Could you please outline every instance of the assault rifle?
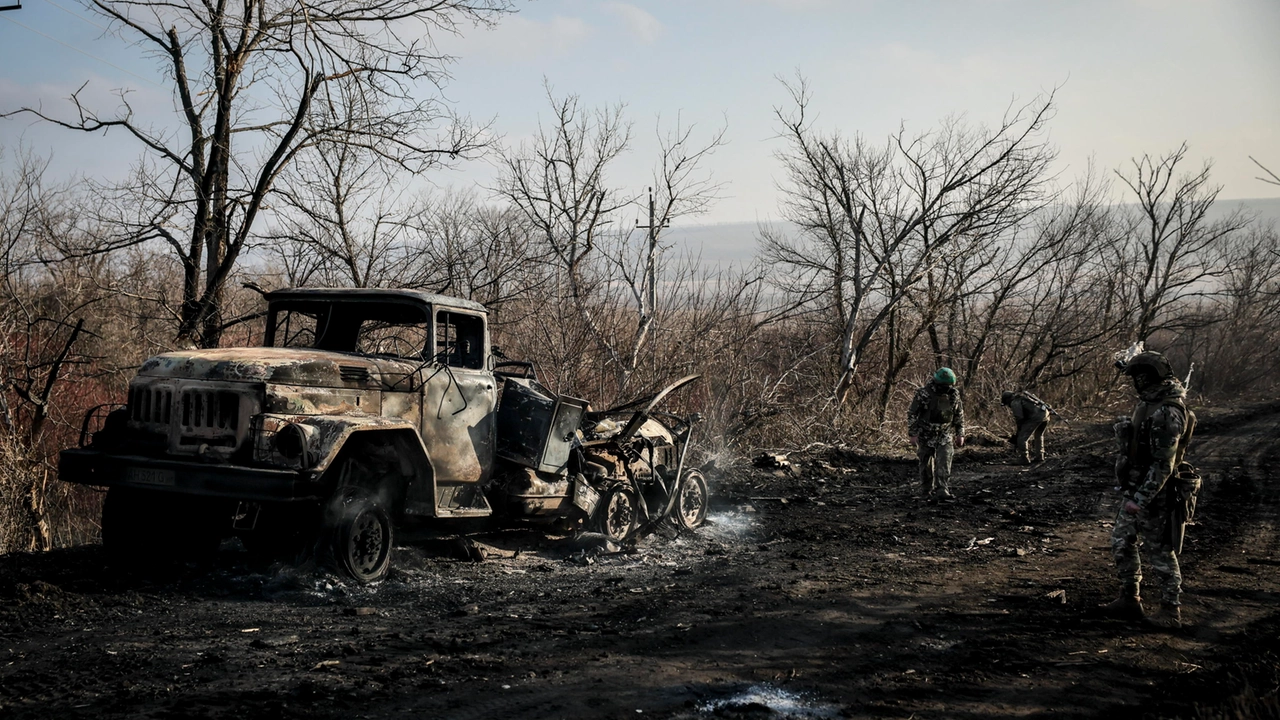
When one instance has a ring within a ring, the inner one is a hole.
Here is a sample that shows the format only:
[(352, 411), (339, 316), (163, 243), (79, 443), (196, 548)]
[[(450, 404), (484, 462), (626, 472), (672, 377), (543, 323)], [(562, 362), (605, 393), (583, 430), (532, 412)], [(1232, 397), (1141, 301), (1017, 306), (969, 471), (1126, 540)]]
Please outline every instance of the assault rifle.
[(1029, 391), (1023, 391), (1024, 395), (1044, 408), (1046, 411), (1055, 416), (1068, 426), (1071, 425), (1069, 421), (1048, 404)]

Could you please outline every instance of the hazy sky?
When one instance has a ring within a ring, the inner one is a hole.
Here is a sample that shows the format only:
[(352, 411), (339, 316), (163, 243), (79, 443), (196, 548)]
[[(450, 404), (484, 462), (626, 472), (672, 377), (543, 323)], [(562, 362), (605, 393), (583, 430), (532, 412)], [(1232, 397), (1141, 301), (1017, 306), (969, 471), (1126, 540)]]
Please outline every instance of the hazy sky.
[[(496, 28), (441, 42), (457, 58), (446, 94), (462, 111), (493, 123), (509, 144), (528, 136), (547, 115), (543, 79), (559, 94), (578, 94), (589, 107), (625, 102), (634, 127), (633, 151), (609, 178), (614, 185), (641, 188), (648, 182), (658, 118), (695, 124), (695, 135), (726, 124), (728, 143), (706, 165), (715, 179), (726, 183), (724, 198), (698, 223), (776, 218), (777, 141), (773, 110), (788, 100), (778, 78), (803, 74), (811, 83), (820, 126), (881, 140), (904, 123), (908, 131), (927, 130), (948, 114), (964, 114), (977, 123), (997, 119), (1006, 107), (1057, 87), (1057, 113), (1049, 128), (1064, 178), (1083, 170), (1091, 157), (1103, 168), (1116, 168), (1135, 155), (1164, 153), (1187, 141), (1195, 164), (1211, 158), (1224, 198), (1280, 197), (1280, 188), (1257, 181), (1250, 154), (1280, 173), (1280, 0), (632, 0), (517, 0), (517, 11)], [(172, 107), (153, 63), (84, 19), (92, 16), (72, 0), (23, 0), (24, 9), (0, 14), (0, 111), (39, 101), (48, 110), (66, 109), (65, 97), (87, 80), (96, 97), (105, 98), (113, 88), (133, 88), (135, 102)], [(137, 153), (124, 135), (92, 138), (12, 119), (0, 121), (0, 145), (12, 150), (21, 139), (41, 154), (53, 152), (58, 173), (118, 174)], [(491, 169), (482, 161), (433, 178), (440, 185), (485, 183)]]

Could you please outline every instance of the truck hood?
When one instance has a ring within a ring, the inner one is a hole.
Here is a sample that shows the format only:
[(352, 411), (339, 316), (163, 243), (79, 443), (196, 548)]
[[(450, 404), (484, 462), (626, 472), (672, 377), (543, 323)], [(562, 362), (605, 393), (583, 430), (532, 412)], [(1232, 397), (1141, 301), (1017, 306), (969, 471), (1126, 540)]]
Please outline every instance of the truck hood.
[(152, 357), (142, 364), (138, 372), (139, 376), (226, 381), (263, 382), (318, 387), (382, 389), (384, 382), (393, 383), (414, 370), (413, 364), (400, 361), (323, 351), (304, 349), (255, 347), (182, 351), (166, 353)]

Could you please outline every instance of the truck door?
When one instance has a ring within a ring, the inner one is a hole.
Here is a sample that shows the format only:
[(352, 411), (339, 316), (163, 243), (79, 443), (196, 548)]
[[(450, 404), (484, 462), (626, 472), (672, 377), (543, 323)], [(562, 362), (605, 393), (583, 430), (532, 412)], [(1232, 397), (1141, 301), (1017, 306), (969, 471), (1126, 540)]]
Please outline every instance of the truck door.
[(486, 362), (488, 342), (485, 319), (482, 315), (448, 308), (437, 308), (434, 317), (434, 361), (424, 369), (421, 433), (431, 458), (437, 487), (437, 509), (440, 514), (473, 514), (469, 512), (447, 512), (450, 507), (460, 510), (484, 501), (477, 488), (489, 479), (493, 471), (495, 415), (497, 395), (495, 379)]

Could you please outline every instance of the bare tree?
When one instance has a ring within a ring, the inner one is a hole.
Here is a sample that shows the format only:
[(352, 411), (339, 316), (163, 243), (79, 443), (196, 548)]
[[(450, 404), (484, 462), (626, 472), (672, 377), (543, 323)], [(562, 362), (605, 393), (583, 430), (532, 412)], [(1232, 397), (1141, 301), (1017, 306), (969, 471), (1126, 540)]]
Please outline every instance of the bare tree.
[(1215, 281), (1224, 273), (1223, 250), (1229, 238), (1247, 224), (1247, 218), (1239, 210), (1215, 221), (1209, 213), (1222, 187), (1210, 185), (1210, 164), (1206, 163), (1196, 172), (1182, 173), (1188, 150), (1186, 143), (1158, 159), (1147, 155), (1132, 160), (1129, 173), (1116, 172), (1135, 197), (1137, 207), (1125, 241), (1117, 245), (1116, 268), (1133, 294), (1132, 311), (1133, 339), (1145, 341), (1157, 330), (1184, 327), (1195, 319), (1174, 312), (1183, 304), (1217, 291)]
[[(537, 299), (549, 285), (549, 253), (523, 215), (513, 208), (484, 205), (471, 191), (449, 191), (420, 199), (407, 221), (408, 233), (403, 251), (406, 256), (401, 284), (475, 300), (497, 312), (524, 298)], [(501, 322), (517, 322), (524, 315), (513, 307), (502, 315)]]
[(81, 232), (75, 194), (64, 187), (50, 187), (43, 178), (48, 163), (28, 153), (21, 153), (11, 172), (4, 172), (4, 154), (0, 148), (0, 552), (8, 549), (45, 550), (53, 546), (48, 504), (54, 455), (67, 434), (51, 432), (51, 427), (67, 428), (67, 410), (81, 410), (79, 403), (67, 402), (74, 393), (91, 393), (94, 385), (75, 366), (84, 365), (85, 315), (102, 299), (96, 287), (74, 265), (51, 263), (67, 236)]
[[(595, 337), (603, 343), (604, 334), (591, 308), (593, 277), (591, 264), (600, 238), (618, 210), (629, 205), (634, 198), (608, 185), (607, 171), (629, 146), (631, 129), (621, 104), (592, 111), (582, 108), (577, 95), (556, 98), (548, 84), (546, 91), (553, 118), (546, 124), (541, 124), (534, 140), (504, 154), (501, 161), (503, 174), (495, 191), (523, 215), (550, 252), (566, 286), (572, 306)], [(623, 360), (609, 347), (612, 361), (621, 366)]]
[[(331, 0), (302, 4), (249, 0), (228, 4), (176, 4), (152, 0), (86, 0), (89, 7), (109, 20), (113, 30), (155, 53), (171, 85), (177, 110), (175, 127), (154, 127), (137, 117), (124, 92), (117, 111), (101, 114), (73, 94), (74, 117), (66, 120), (29, 106), (0, 116), (29, 114), (68, 128), (89, 132), (120, 130), (146, 148), (142, 171), (122, 194), (131, 220), (122, 236), (128, 243), (154, 239), (166, 243), (184, 269), (177, 337), (185, 344), (216, 346), (223, 328), (222, 307), (226, 286), (238, 259), (251, 243), (255, 228), (280, 175), (304, 149), (328, 142), (354, 144), (416, 173), (479, 147), (482, 130), (457, 117), (430, 91), (444, 79), (445, 58), (434, 50), (433, 33), (458, 31), (462, 22), (488, 23), (510, 8), (509, 0), (362, 0), (355, 2)], [(438, 136), (431, 131), (443, 124), (448, 128)]]
[(719, 129), (704, 143), (696, 144), (692, 138), (693, 126), (685, 126), (677, 119), (676, 126), (663, 134), (659, 120), (659, 160), (654, 170), (647, 205), (647, 225), (636, 224), (636, 229), (646, 232), (620, 231), (614, 236), (615, 243), (605, 251), (628, 289), (634, 309), (634, 330), (627, 345), (610, 353), (619, 358), (619, 388), (624, 388), (639, 365), (641, 355), (649, 344), (654, 324), (662, 311), (660, 304), (661, 296), (675, 293), (660, 293), (660, 283), (678, 292), (684, 283), (707, 281), (697, 276), (696, 262), (687, 262), (671, 276), (664, 276), (664, 258), (670, 247), (663, 242), (663, 232), (676, 218), (701, 214), (717, 199), (721, 186), (702, 170), (702, 162), (724, 143), (724, 128)]
[(328, 285), (363, 287), (377, 286), (398, 275), (396, 259), (405, 240), (406, 195), (393, 166), (388, 166), (374, 153), (346, 143), (324, 143), (299, 156), (282, 175), (276, 190), (278, 199), (277, 226), (265, 235), (266, 246), (291, 269), (293, 284), (304, 285), (316, 281)]
[[(1022, 235), (1011, 237), (996, 245), (989, 265), (981, 266), (963, 259), (957, 261), (968, 289), (957, 298), (968, 321), (955, 336), (960, 339), (950, 353), (951, 359), (961, 360), (967, 384), (976, 378), (995, 335), (1002, 331), (1008, 315), (1005, 311), (1012, 304), (1020, 304), (1026, 311), (1041, 306), (1052, 297), (1030, 286), (1044, 284), (1055, 288), (1059, 302), (1074, 295), (1070, 287), (1059, 284), (1060, 280), (1079, 281), (1082, 272), (1106, 271), (1095, 262), (1101, 249), (1115, 243), (1118, 234), (1113, 213), (1106, 198), (1108, 187), (1091, 170), (1075, 184), (1071, 195), (1033, 217)], [(1043, 322), (1039, 328), (1057, 338), (1048, 356), (1056, 357), (1070, 345), (1091, 340), (1114, 331), (1115, 327), (1099, 315), (1096, 324), (1098, 335), (1086, 331), (1084, 340), (1076, 333), (1065, 333), (1062, 325)], [(1033, 386), (1038, 374), (1028, 374), (1016, 379), (1018, 385)], [(971, 253), (973, 258), (984, 258), (984, 253)], [(1040, 302), (1024, 303), (1036, 297)]]
[(1200, 377), (1197, 386), (1207, 391), (1233, 394), (1272, 388), (1280, 384), (1274, 369), (1280, 365), (1280, 235), (1272, 224), (1256, 224), (1232, 237), (1227, 250), (1230, 258), (1221, 281), (1221, 293), (1209, 307), (1218, 322), (1206, 329), (1193, 328), (1179, 337), (1177, 346), (1186, 348), (1188, 357), (1196, 359)]
[(1251, 156), (1250, 159), (1252, 161), (1265, 173), (1266, 177), (1258, 177), (1257, 179), (1269, 184), (1280, 185), (1280, 177), (1260, 162)]
[[(815, 129), (809, 111), (811, 97), (804, 79), (786, 85), (795, 108), (774, 110), (788, 147), (778, 154), (786, 173), (783, 213), (801, 228), (804, 238), (799, 242), (765, 236), (762, 241), (765, 260), (790, 273), (783, 288), (802, 305), (818, 305), (833, 318), (838, 336), (837, 378), (831, 397), (843, 404), (851, 388), (863, 354), (892, 312), (939, 261), (946, 249), (961, 238), (999, 235), (1042, 205), (1053, 151), (1039, 138), (1053, 110), (1051, 95), (1010, 110), (995, 129), (971, 129), (958, 120), (947, 121), (936, 131), (910, 136), (900, 129), (878, 150), (859, 136), (847, 141), (839, 132), (824, 134)], [(888, 273), (896, 266), (897, 282), (888, 282)]]

